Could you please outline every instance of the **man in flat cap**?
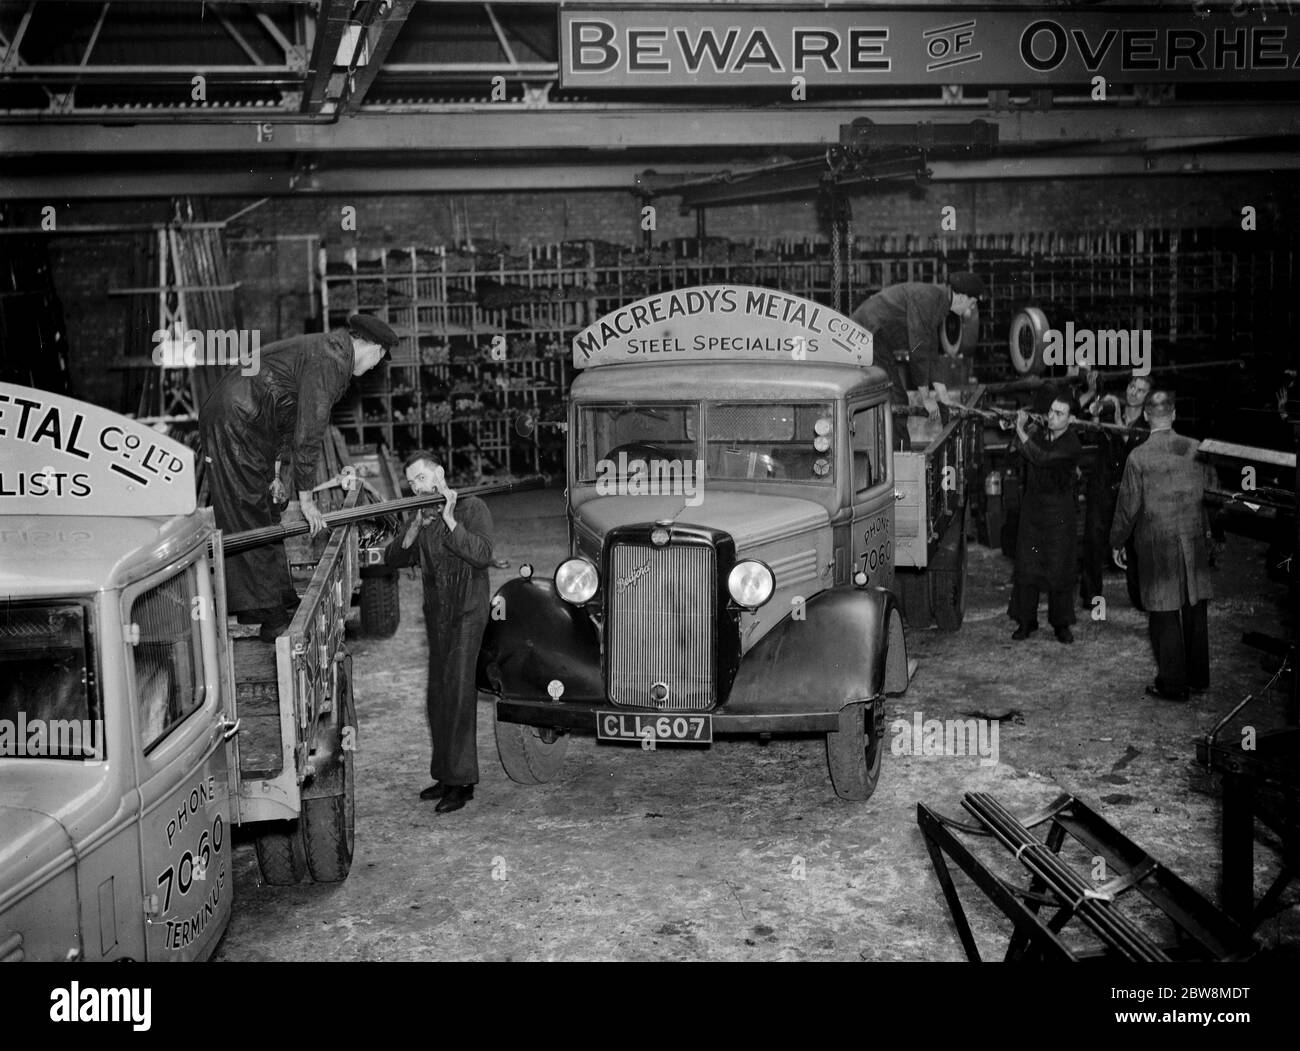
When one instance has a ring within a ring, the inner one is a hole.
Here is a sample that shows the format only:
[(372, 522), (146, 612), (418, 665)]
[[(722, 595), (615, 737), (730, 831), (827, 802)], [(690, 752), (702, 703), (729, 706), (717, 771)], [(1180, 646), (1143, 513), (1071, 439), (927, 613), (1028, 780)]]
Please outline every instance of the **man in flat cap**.
[[(255, 372), (245, 376), (237, 365), (228, 370), (200, 408), (199, 417), (210, 495), (217, 526), (228, 533), (276, 525), (272, 493), (281, 491), (275, 461), (292, 456), (296, 496), (289, 509), (300, 508), (313, 536), (326, 527), (312, 496), (318, 462), (332, 408), (352, 379), (375, 367), (400, 340), (384, 321), (367, 315), (352, 315), (346, 328), (324, 333), (297, 336), (262, 346)], [(227, 608), (243, 623), (261, 624), (260, 638), (271, 642), (289, 626), (297, 599), (293, 589), (283, 542), (262, 545), (225, 558)]]
[(940, 333), (949, 311), (965, 318), (974, 310), (978, 300), (988, 293), (984, 282), (974, 273), (958, 272), (950, 275), (947, 283), (936, 285), (920, 282), (906, 282), (889, 286), (865, 300), (852, 314), (853, 320), (873, 333), (873, 361), (890, 375), (894, 405), (907, 406), (907, 389), (929, 385), (933, 363), (940, 355)]

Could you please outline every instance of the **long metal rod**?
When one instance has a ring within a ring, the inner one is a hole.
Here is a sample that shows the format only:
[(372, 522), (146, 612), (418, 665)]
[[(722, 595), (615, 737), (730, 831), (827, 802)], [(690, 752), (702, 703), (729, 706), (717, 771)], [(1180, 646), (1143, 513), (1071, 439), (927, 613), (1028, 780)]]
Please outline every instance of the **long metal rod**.
[[(987, 392), (1010, 392), (1036, 389), (1059, 382), (1056, 378), (1037, 376), (1027, 376), (1016, 380), (992, 382), (984, 385)], [(1232, 367), (1245, 368), (1244, 359), (1237, 359), (1223, 359), (1183, 364), (1174, 364), (1151, 367), (1146, 375), (1170, 372), (1179, 372), (1210, 368)], [(1134, 369), (1122, 369), (1118, 370), (1096, 369), (1100, 381), (1114, 380), (1133, 376)]]
[[(325, 523), (331, 527), (372, 519), (419, 508), (437, 506), (446, 501), (442, 494), (429, 494), (369, 504), (324, 515)], [(291, 536), (308, 532), (308, 523), (301, 521), (229, 534), (223, 537), (223, 550), (228, 554), (235, 553)], [(459, 497), (500, 495), (540, 488), (545, 480), (539, 477), (515, 482), (468, 487), (456, 491)]]
[[(961, 414), (976, 416), (991, 422), (996, 422), (1000, 425), (1012, 423), (1017, 415), (1014, 411), (993, 408), (983, 409), (970, 407), (949, 402), (942, 402), (948, 407)], [(1098, 430), (1128, 436), (1133, 432), (1123, 425), (1103, 423), (1075, 418), (1069, 426), (1084, 430)], [(1042, 414), (1028, 413), (1027, 417), (1032, 422), (1045, 425), (1045, 418)]]

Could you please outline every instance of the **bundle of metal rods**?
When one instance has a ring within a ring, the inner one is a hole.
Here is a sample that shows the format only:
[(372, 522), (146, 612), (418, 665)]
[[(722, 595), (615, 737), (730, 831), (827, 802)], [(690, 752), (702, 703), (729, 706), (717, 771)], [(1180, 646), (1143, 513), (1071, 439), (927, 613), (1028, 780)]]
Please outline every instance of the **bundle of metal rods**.
[[(331, 527), (372, 519), (415, 509), (441, 505), (446, 499), (441, 493), (435, 493), (361, 505), (353, 508), (329, 513), (323, 516), (327, 525)], [(233, 533), (223, 537), (223, 551), (228, 555), (310, 531), (306, 520)], [(507, 483), (492, 484), (463, 488), (457, 491), (457, 500), (472, 496), (489, 496), (540, 488), (544, 483), (544, 478), (538, 477)]]
[(1083, 877), (1068, 866), (1043, 842), (1034, 837), (1012, 814), (987, 793), (966, 793), (962, 805), (991, 831), (1044, 886), (1110, 946), (1130, 960), (1152, 962), (1167, 962), (1170, 958), (1147, 937), (1144, 932), (1105, 899), (1098, 897)]

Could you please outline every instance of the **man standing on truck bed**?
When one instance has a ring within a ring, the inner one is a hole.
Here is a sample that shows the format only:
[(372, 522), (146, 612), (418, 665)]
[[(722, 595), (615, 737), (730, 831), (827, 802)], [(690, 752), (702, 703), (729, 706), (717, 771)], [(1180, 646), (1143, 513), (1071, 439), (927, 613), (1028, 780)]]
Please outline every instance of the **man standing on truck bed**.
[[(948, 283), (937, 285), (920, 282), (906, 282), (889, 286), (866, 299), (852, 314), (852, 319), (873, 334), (873, 361), (890, 376), (894, 405), (907, 405), (907, 390), (929, 385), (933, 361), (939, 357), (940, 330), (949, 311), (966, 318), (987, 291), (984, 282), (972, 272), (958, 272), (950, 275)], [(905, 363), (897, 362), (896, 355), (907, 355), (910, 360)]]
[(436, 813), (447, 813), (461, 808), (472, 798), (479, 776), (476, 747), (477, 713), (476, 661), (489, 614), (490, 593), (488, 567), (492, 564), (491, 515), (482, 500), (469, 496), (458, 506), (457, 491), (447, 488), (444, 470), (435, 454), (420, 450), (407, 459), (405, 473), (414, 495), (440, 492), (447, 498), (440, 510), (420, 510), (414, 515), (404, 535), (391, 541), (385, 553), (385, 564), (394, 567), (421, 565), (424, 597), (423, 608), (429, 650), (426, 701), (432, 744), (430, 775), (436, 782), (419, 793), (422, 800), (437, 800)]
[[(352, 315), (347, 328), (278, 341), (261, 348), (257, 371), (245, 376), (237, 366), (230, 367), (199, 410), (199, 420), (211, 500), (218, 528), (229, 533), (275, 525), (272, 491), (280, 488), (274, 465), (284, 452), (292, 454), (297, 502), (314, 536), (326, 526), (312, 498), (316, 470), (332, 408), (352, 379), (377, 365), (399, 338), (384, 321), (365, 315)], [(260, 638), (271, 642), (289, 626), (296, 603), (283, 542), (261, 545), (225, 558), (227, 608), (243, 623), (261, 623)]]

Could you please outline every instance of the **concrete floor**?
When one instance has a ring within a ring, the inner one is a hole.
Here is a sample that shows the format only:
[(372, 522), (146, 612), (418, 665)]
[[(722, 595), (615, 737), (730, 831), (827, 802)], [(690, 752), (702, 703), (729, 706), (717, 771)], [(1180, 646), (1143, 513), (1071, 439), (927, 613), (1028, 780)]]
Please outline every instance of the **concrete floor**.
[[(1143, 615), (1129, 608), (1120, 577), (1108, 578), (1109, 619), (1097, 624), (1081, 613), (1074, 646), (1062, 646), (1046, 631), (1017, 644), (1005, 612), (1011, 563), (997, 552), (972, 545), (966, 622), (961, 632), (908, 631), (909, 654), (921, 663), (909, 691), (890, 702), (889, 719), (1001, 716), (997, 764), (970, 757), (885, 756), (880, 785), (868, 803), (841, 802), (830, 789), (823, 739), (723, 740), (707, 750), (625, 748), (576, 737), (558, 781), (530, 788), (508, 781), (496, 755), (491, 705), (482, 700), (479, 723), (480, 786), (466, 809), (444, 817), (416, 798), (427, 779), (427, 729), (423, 711), (425, 653), (417, 581), (403, 577), (403, 623), (394, 639), (353, 641), (359, 720), (355, 861), (345, 883), (277, 888), (263, 885), (247, 841), (235, 850), (235, 914), (216, 958), (224, 960), (631, 960), (959, 960), (964, 958), (915, 821), (918, 800), (957, 817), (963, 791), (987, 790), (1018, 814), (1038, 808), (1065, 790), (1079, 795), (1198, 890), (1218, 901), (1218, 789), (1194, 762), (1194, 741), (1245, 693), (1266, 682), (1259, 655), (1239, 643), (1242, 630), (1280, 631), (1282, 588), (1264, 579), (1261, 545), (1231, 536), (1215, 580), (1221, 597), (1211, 605), (1213, 688), (1187, 705), (1153, 701), (1141, 692), (1153, 673)], [(495, 586), (527, 560), (548, 574), (565, 551), (562, 494), (548, 490), (492, 500), (499, 552), (513, 568), (493, 572)], [(1004, 949), (1007, 927), (962, 876), (958, 881), (986, 957)], [(1294, 887), (1285, 898), (1292, 906), (1257, 932), (1263, 945), (1290, 955), (1300, 943), (1300, 908)], [(1257, 894), (1270, 882), (1277, 860), (1266, 839), (1257, 849)], [(1257, 727), (1280, 723), (1279, 699), (1248, 710)], [(983, 844), (975, 852), (1001, 862), (996, 851)]]

